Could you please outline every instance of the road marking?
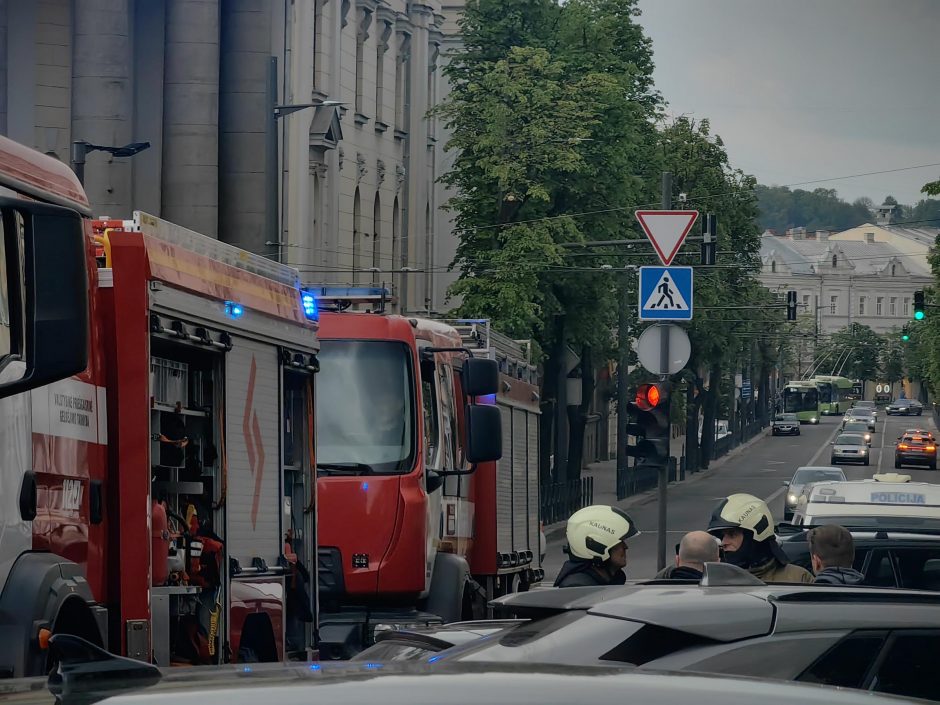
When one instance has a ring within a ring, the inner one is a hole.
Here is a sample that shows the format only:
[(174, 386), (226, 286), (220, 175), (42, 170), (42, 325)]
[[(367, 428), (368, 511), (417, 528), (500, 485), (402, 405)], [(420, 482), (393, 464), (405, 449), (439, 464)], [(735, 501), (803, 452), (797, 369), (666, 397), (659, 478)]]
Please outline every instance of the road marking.
[(769, 465), (777, 465), (784, 464), (787, 462), (785, 461), (767, 461), (768, 466)]
[(768, 505), (779, 496), (785, 492), (789, 488), (782, 486), (779, 488), (769, 496), (764, 499), (764, 502)]
[(835, 437), (841, 429), (838, 424), (823, 442), (818, 450), (806, 464), (808, 466), (813, 466), (819, 457)]
[(882, 439), (881, 442), (878, 465), (877, 468), (878, 473), (882, 472), (881, 471), (882, 461), (884, 457), (884, 452), (885, 442), (887, 438), (886, 434), (887, 432), (887, 414), (883, 423)]

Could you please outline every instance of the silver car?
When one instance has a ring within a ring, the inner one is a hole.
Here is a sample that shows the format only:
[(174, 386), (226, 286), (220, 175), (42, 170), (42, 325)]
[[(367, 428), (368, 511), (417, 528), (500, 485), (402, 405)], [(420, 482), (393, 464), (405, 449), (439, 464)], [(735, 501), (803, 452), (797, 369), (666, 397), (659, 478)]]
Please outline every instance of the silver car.
[(833, 465), (839, 462), (850, 462), (859, 463), (867, 466), (870, 464), (868, 447), (863, 436), (858, 434), (841, 433), (833, 443), (830, 461)]
[(784, 509), (784, 521), (791, 519), (800, 497), (808, 485), (816, 482), (837, 481), (846, 481), (846, 476), (841, 468), (832, 466), (804, 466), (798, 468), (791, 479), (782, 483), (787, 488), (785, 496)]

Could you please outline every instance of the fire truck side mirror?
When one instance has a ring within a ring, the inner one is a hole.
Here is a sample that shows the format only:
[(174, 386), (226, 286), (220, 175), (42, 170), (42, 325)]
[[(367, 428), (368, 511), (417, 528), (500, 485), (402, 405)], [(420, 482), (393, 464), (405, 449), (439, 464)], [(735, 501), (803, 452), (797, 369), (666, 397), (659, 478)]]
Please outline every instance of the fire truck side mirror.
[(478, 405), (472, 404), (467, 406), (466, 422), (467, 426), (467, 443), (466, 456), (469, 463), (473, 464), (499, 460), (502, 456), (502, 425), (500, 408), (494, 405)]
[(0, 197), (0, 216), (2, 220), (2, 251), (0, 255), (0, 398), (30, 390), (81, 372), (88, 366), (88, 288), (86, 239), (81, 216), (71, 209), (37, 202)]
[(497, 394), (499, 382), (499, 371), (498, 364), (495, 360), (469, 357), (465, 360), (461, 371), (463, 392), (470, 398), (493, 395)]

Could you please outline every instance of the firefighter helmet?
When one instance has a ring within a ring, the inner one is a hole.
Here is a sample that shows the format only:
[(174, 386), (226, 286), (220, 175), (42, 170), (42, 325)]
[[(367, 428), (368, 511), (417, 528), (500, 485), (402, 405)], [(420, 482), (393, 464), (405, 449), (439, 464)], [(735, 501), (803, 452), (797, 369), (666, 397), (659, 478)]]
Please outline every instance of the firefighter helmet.
[(605, 505), (592, 505), (579, 510), (568, 519), (566, 531), (569, 555), (585, 560), (594, 559), (605, 562), (609, 557), (611, 549), (621, 542), (640, 533), (632, 519), (621, 509)]
[(735, 528), (751, 532), (755, 541), (762, 542), (774, 536), (774, 524), (772, 515), (766, 503), (757, 497), (747, 494), (740, 493), (731, 495), (719, 502), (714, 509), (708, 527), (708, 532), (720, 538), (725, 529)]

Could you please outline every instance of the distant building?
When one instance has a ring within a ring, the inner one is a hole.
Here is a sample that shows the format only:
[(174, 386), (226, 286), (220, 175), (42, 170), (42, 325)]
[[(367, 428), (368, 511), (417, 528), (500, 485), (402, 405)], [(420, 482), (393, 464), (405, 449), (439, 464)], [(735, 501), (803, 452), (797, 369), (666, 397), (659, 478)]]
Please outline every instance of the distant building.
[(866, 225), (834, 235), (826, 231), (807, 232), (805, 228), (794, 228), (781, 235), (764, 232), (760, 246), (761, 270), (759, 277), (764, 286), (775, 292), (797, 291), (798, 315), (814, 317), (814, 330), (822, 334), (835, 332), (853, 323), (865, 324), (880, 333), (899, 329), (911, 321), (913, 293), (933, 283), (927, 260), (927, 251), (936, 234), (888, 226)]

